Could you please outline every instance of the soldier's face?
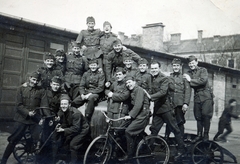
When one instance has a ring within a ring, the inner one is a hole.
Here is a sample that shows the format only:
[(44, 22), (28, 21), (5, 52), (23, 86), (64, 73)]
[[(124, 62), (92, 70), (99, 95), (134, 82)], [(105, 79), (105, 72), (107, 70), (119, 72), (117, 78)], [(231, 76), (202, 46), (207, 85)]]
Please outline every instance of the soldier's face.
[(67, 110), (70, 106), (69, 100), (61, 100), (60, 105), (62, 111), (64, 112), (68, 111)]
[(50, 84), (52, 91), (57, 92), (59, 90), (60, 86), (60, 84), (55, 82), (51, 82)]
[(60, 63), (63, 63), (64, 61), (64, 56), (60, 55), (56, 56), (56, 61)]
[(126, 85), (129, 90), (133, 90), (135, 86), (136, 82), (132, 80), (127, 80), (126, 83)]
[(110, 33), (112, 29), (110, 25), (105, 25), (103, 30), (104, 30), (105, 33)]
[(180, 72), (181, 68), (182, 68), (180, 64), (174, 64), (172, 65), (173, 71), (174, 72)]
[(126, 75), (121, 72), (117, 72), (116, 75), (117, 81), (122, 81), (124, 78), (125, 76)]
[(113, 46), (113, 47), (116, 52), (120, 52), (122, 49), (122, 44), (116, 44), (114, 45)]
[(95, 22), (88, 22), (87, 25), (89, 30), (93, 30), (95, 25)]
[(131, 60), (124, 60), (123, 62), (126, 67), (127, 68), (131, 68), (132, 66), (133, 61)]
[(89, 67), (92, 72), (95, 72), (98, 68), (98, 64), (96, 63), (93, 63), (89, 64)]
[(146, 72), (148, 68), (148, 65), (146, 64), (139, 64), (138, 69), (139, 67), (140, 72)]
[(80, 49), (81, 51), (80, 47), (75, 47), (75, 45), (72, 49), (72, 51), (73, 51), (75, 55), (79, 55), (80, 53)]
[(52, 68), (54, 64), (55, 63), (53, 59), (46, 59), (44, 62), (47, 68)]
[(188, 64), (191, 70), (197, 69), (196, 68), (198, 64), (198, 61), (194, 60), (188, 63)]
[(35, 87), (38, 83), (39, 82), (37, 78), (33, 77), (29, 77), (29, 84), (31, 87)]
[(158, 75), (161, 70), (158, 64), (157, 63), (155, 64), (151, 64), (151, 68), (150, 72), (153, 76)]

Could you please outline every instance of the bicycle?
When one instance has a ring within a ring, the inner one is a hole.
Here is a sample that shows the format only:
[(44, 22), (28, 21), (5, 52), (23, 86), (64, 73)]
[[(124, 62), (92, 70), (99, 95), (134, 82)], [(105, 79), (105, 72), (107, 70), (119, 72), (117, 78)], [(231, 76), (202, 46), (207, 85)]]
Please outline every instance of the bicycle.
[[(86, 151), (84, 157), (83, 163), (86, 164), (100, 163), (103, 164), (108, 163), (113, 153), (112, 143), (114, 143), (117, 148), (126, 156), (126, 152), (123, 147), (116, 138), (116, 137), (113, 132), (120, 129), (118, 127), (114, 127), (112, 126), (113, 122), (118, 121), (125, 119), (126, 118), (122, 117), (117, 119), (112, 119), (107, 116), (105, 112), (102, 111), (102, 112), (106, 118), (106, 122), (108, 123), (108, 127), (106, 133), (97, 137), (91, 142)], [(137, 145), (135, 155), (133, 158), (138, 164), (142, 163), (146, 164), (147, 163), (155, 164), (153, 163), (163, 164), (167, 164), (169, 160), (170, 152), (169, 146), (168, 145), (164, 139), (163, 139), (159, 136), (154, 136), (141, 134), (138, 136), (140, 140)]]
[[(33, 163), (37, 163), (37, 157), (47, 145), (48, 145), (51, 138), (51, 137), (56, 130), (57, 125), (55, 119), (55, 115), (45, 116), (44, 115), (44, 110), (50, 110), (50, 108), (36, 108), (36, 113), (40, 115), (41, 119), (41, 129), (39, 135), (39, 139), (36, 141), (33, 139), (31, 131), (28, 127), (24, 135), (21, 140), (17, 143), (13, 151), (13, 154), (16, 160), (21, 164)], [(41, 156), (38, 157), (41, 158)]]

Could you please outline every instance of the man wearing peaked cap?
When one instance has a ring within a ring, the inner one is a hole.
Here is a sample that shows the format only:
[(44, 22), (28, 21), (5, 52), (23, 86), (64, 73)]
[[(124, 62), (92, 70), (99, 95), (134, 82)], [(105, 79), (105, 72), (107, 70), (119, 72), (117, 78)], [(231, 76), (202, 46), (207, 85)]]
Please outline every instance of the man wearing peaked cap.
[(198, 62), (196, 57), (194, 56), (189, 56), (188, 59), (188, 65), (190, 69), (191, 70), (187, 72), (189, 73), (183, 75), (186, 80), (190, 83), (191, 88), (195, 89), (194, 90), (194, 115), (197, 122), (197, 137), (192, 142), (196, 142), (202, 139), (204, 140), (208, 140), (209, 138), (209, 133), (211, 121), (211, 119), (213, 115), (213, 96), (212, 89), (209, 84), (208, 79), (208, 72), (206, 68), (200, 67), (198, 66)]
[[(189, 82), (185, 79), (183, 78), (182, 69), (182, 64), (181, 59), (177, 58), (174, 58), (172, 61), (172, 67), (173, 71), (170, 75), (170, 78), (175, 87), (175, 89), (169, 92), (172, 98), (172, 101), (174, 105), (174, 110), (177, 123), (177, 124), (182, 135), (184, 135), (184, 131), (185, 117), (184, 118), (185, 113), (188, 109), (188, 107), (190, 102), (191, 94), (191, 90)], [(165, 136), (166, 139), (169, 139), (169, 136), (171, 131), (169, 127), (167, 125)]]
[(87, 17), (86, 22), (86, 23), (90, 23), (91, 22), (95, 23), (95, 21), (94, 17), (91, 16)]
[(138, 65), (143, 64), (147, 64), (148, 66), (148, 61), (144, 58), (140, 58), (138, 61)]
[(61, 70), (63, 74), (64, 77), (66, 69), (66, 65), (67, 59), (66, 54), (63, 49), (57, 49), (55, 53), (56, 63), (55, 62), (55, 67), (57, 70)]
[(112, 24), (111, 26), (110, 22), (106, 21), (103, 23), (103, 28), (107, 26), (107, 25), (111, 27), (109, 28), (112, 28)]
[(33, 72), (29, 77), (27, 82), (23, 85), (20, 86), (17, 91), (16, 106), (16, 111), (14, 115), (15, 127), (14, 131), (8, 138), (8, 142), (9, 142), (4, 152), (2, 157), (1, 164), (6, 164), (9, 157), (12, 153), (17, 143), (21, 140), (24, 135), (27, 128), (29, 128), (33, 137), (33, 142), (36, 142), (38, 138), (35, 138), (38, 136), (40, 128), (39, 123), (40, 120), (39, 115), (37, 115), (35, 110), (40, 107), (47, 108), (48, 106), (48, 101), (45, 90), (42, 88), (37, 86), (41, 76), (38, 72)]

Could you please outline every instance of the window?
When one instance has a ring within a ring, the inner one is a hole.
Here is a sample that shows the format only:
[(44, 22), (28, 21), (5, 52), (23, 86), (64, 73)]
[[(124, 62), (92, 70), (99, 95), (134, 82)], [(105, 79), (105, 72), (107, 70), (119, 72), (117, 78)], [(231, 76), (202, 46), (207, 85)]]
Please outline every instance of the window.
[(234, 59), (228, 59), (228, 67), (233, 68), (234, 68)]

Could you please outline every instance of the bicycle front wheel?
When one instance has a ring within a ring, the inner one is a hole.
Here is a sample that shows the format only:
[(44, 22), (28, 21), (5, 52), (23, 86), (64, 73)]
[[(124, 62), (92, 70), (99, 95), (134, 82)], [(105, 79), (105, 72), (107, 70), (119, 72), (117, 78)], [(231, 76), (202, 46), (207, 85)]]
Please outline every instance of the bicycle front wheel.
[(155, 164), (167, 164), (169, 160), (170, 152), (169, 146), (168, 145), (164, 139), (163, 139), (159, 136), (147, 136), (139, 142), (136, 152), (136, 160), (138, 164), (144, 164), (148, 163)]
[(90, 144), (87, 149), (85, 153), (83, 163), (86, 164), (103, 164), (107, 163), (110, 157), (112, 150), (112, 145), (107, 141), (107, 137), (105, 136), (100, 136), (96, 138), (90, 143)]

